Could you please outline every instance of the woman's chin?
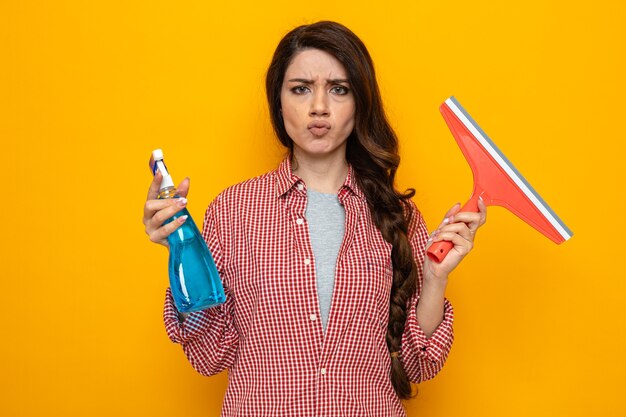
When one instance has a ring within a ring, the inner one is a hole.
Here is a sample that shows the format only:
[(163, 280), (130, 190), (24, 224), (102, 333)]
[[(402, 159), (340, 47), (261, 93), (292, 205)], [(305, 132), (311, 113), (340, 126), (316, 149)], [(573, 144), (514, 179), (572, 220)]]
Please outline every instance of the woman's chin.
[(339, 155), (345, 156), (345, 147), (340, 146), (334, 148), (326, 146), (312, 146), (310, 147), (301, 148), (296, 150), (296, 156), (300, 156), (310, 158), (319, 159), (323, 159), (335, 157)]

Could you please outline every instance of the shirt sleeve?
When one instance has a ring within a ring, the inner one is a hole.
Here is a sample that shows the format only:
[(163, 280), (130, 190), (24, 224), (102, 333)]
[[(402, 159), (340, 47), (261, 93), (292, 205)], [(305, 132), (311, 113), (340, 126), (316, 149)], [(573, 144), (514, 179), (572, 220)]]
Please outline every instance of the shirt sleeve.
[(448, 300), (444, 299), (443, 321), (430, 337), (426, 337), (417, 320), (417, 306), (422, 287), (423, 277), (422, 268), (425, 255), (425, 249), (428, 233), (424, 220), (412, 201), (411, 202), (412, 217), (409, 227), (409, 237), (418, 271), (417, 278), (418, 279), (416, 292), (408, 302), (407, 317), (402, 342), (401, 358), (406, 372), (411, 381), (417, 383), (433, 378), (442, 368), (450, 352), (454, 337), (453, 330), (453, 308)]
[(167, 289), (163, 316), (168, 336), (172, 342), (181, 344), (186, 355), (192, 366), (203, 375), (210, 376), (229, 368), (233, 365), (238, 344), (238, 334), (234, 325), (234, 299), (227, 286), (227, 280), (224, 272), (224, 260), (219, 239), (219, 234), (216, 225), (216, 206), (215, 202), (207, 208), (202, 234), (211, 252), (224, 285), (226, 296), (225, 303), (202, 311), (190, 313), (182, 323), (179, 319), (177, 311), (170, 288)]

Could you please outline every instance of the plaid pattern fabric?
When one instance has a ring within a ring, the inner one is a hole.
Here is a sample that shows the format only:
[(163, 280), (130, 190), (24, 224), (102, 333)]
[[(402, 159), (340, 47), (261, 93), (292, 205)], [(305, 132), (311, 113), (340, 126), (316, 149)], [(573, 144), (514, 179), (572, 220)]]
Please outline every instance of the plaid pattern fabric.
[[(389, 376), (391, 359), (385, 341), (392, 274), (390, 254), (391, 248), (373, 223), (363, 194), (356, 184), (351, 168), (338, 196), (346, 212), (345, 236), (337, 259), (335, 283), (327, 329), (323, 332), (317, 296), (314, 259), (305, 218), (306, 184), (292, 173), (289, 159), (285, 159), (278, 169), (231, 187), (220, 194), (207, 209), (203, 232), (226, 288), (227, 301), (220, 306), (190, 314), (183, 323), (179, 322), (171, 294), (167, 289), (164, 316), (166, 329), (171, 341), (181, 344), (192, 366), (203, 375), (213, 375), (227, 368), (229, 381), (223, 404), (222, 416), (406, 416), (402, 404), (394, 392)], [(440, 371), (449, 353), (453, 339), (453, 311), (449, 301), (445, 301), (444, 321), (428, 339), (417, 323), (416, 307), (421, 286), (420, 270), (417, 294), (410, 301), (400, 357), (411, 380), (417, 382), (432, 378)], [(412, 202), (414, 212), (410, 226), (410, 240), (417, 265), (422, 266), (428, 233), (422, 217)]]

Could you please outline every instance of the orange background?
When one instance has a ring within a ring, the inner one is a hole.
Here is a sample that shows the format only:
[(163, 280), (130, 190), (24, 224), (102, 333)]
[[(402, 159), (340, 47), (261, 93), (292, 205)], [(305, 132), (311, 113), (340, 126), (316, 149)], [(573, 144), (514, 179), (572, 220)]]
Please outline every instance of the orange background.
[(446, 367), (436, 379), (421, 385), (418, 399), (406, 403), (409, 416), (616, 416), (625, 414), (624, 386), (626, 339), (623, 223), (625, 134), (623, 129), (626, 62), (626, 4), (622, 1), (577, 2), (533, 0), (523, 2), (445, 1), (307, 3), (288, 1), (258, 3), (191, 1), (63, 1), (1, 0), (0, 5), (0, 136), (3, 185), (2, 318), (0, 416), (171, 416), (218, 416), (227, 375), (205, 378), (194, 372), (178, 347), (167, 340), (160, 315), (167, 281), (167, 251), (147, 241), (141, 222), (143, 204), (150, 178), (146, 163), (152, 148), (162, 147), (175, 180), (191, 176), (190, 212), (200, 222), (206, 206), (224, 187), (274, 168), (283, 154), (270, 129), (263, 89), (264, 73), (277, 42), (293, 26), (322, 19), (338, 20), (351, 28), (366, 42), (376, 63), (386, 107), (403, 145), (399, 186), (417, 188), (416, 200), (432, 229), (450, 205), (469, 196), (473, 178), (437, 108), (451, 94), (457, 98), (576, 235), (559, 247), (501, 208), (492, 208), (475, 250), (451, 278), (448, 294), (456, 309), (456, 341)]

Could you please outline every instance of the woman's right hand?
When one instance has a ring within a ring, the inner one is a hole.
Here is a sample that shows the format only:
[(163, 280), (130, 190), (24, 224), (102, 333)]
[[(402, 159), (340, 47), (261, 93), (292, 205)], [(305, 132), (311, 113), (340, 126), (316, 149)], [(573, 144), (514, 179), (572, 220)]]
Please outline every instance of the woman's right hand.
[(185, 208), (187, 201), (186, 197), (189, 189), (189, 178), (184, 179), (177, 188), (178, 194), (181, 198), (169, 199), (157, 199), (162, 177), (161, 173), (158, 170), (150, 186), (144, 208), (143, 224), (145, 225), (145, 230), (151, 241), (162, 245), (169, 248), (167, 237), (185, 222), (187, 216), (182, 216), (164, 226), (163, 223), (172, 216)]

